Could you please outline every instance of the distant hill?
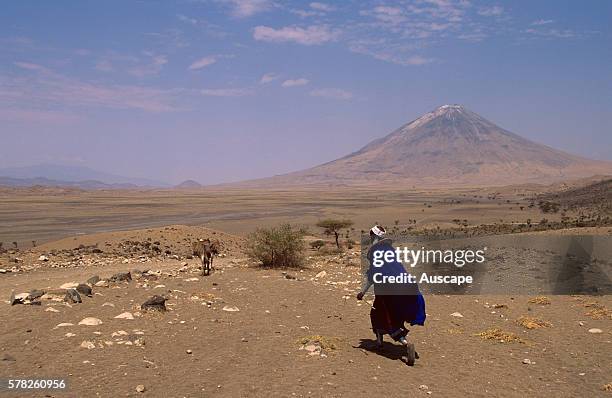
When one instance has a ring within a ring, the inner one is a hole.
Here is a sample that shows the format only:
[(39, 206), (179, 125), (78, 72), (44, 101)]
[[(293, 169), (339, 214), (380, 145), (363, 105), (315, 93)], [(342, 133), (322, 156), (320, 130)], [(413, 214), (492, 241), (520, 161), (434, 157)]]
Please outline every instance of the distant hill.
[(305, 170), (263, 179), (248, 181), (241, 184), (249, 186), (366, 185), (388, 185), (477, 186), (486, 186), (531, 183), (548, 183), (597, 175), (612, 175), (612, 162), (596, 161), (569, 154), (529, 140), (501, 128), (477, 114), (459, 105), (444, 105), (403, 126), (386, 136), (373, 141), (356, 152), (342, 158)]
[(111, 185), (122, 185), (126, 184), (134, 186), (151, 187), (169, 187), (169, 184), (159, 181), (142, 178), (135, 178), (116, 175), (99, 171), (83, 166), (72, 166), (52, 164), (40, 164), (31, 166), (7, 168), (0, 169), (0, 177), (6, 177), (23, 180), (30, 180), (40, 178), (57, 182), (69, 183), (82, 183), (88, 181)]
[(66, 187), (83, 189), (87, 190), (104, 189), (132, 189), (139, 188), (139, 186), (132, 184), (107, 184), (100, 181), (93, 180), (77, 181), (68, 181), (54, 180), (40, 177), (36, 178), (23, 178), (0, 177), (0, 186), (13, 187), (32, 187), (36, 186), (51, 187)]
[(174, 188), (179, 189), (194, 189), (201, 188), (204, 186), (202, 185), (196, 181), (192, 180), (186, 180), (181, 183), (175, 186)]

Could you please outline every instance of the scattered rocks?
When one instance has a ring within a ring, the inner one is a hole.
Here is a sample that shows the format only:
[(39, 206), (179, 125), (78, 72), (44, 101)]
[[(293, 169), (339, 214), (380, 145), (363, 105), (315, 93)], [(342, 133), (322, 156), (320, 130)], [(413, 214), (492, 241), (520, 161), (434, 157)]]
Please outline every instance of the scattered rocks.
[(81, 348), (89, 349), (93, 349), (95, 348), (95, 344), (93, 342), (85, 340), (80, 345)]
[(587, 331), (590, 333), (595, 334), (599, 334), (603, 333), (602, 329), (596, 328), (592, 328)]
[(81, 325), (90, 326), (97, 326), (103, 323), (100, 319), (93, 317), (88, 317), (83, 319), (77, 324)]
[(80, 303), (83, 301), (82, 300), (77, 290), (73, 289), (68, 289), (65, 294), (64, 301), (70, 303)]
[(146, 311), (148, 310), (152, 310), (164, 312), (167, 310), (165, 303), (167, 299), (165, 297), (157, 295), (154, 295), (146, 301), (141, 305), (141, 309)]
[(48, 262), (49, 261), (49, 257), (45, 255), (40, 255), (38, 259), (38, 261)]
[(124, 312), (114, 317), (116, 319), (122, 319), (133, 320), (134, 318), (133, 314), (130, 312)]

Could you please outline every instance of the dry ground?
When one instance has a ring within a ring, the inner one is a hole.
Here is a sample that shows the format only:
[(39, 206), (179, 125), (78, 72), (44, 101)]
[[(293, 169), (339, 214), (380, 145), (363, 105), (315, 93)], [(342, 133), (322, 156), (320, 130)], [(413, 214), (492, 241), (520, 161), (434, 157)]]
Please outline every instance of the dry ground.
[[(612, 296), (552, 296), (536, 299), (526, 296), (426, 296), (428, 318), (425, 327), (413, 327), (410, 334), (422, 359), (409, 368), (401, 360), (401, 348), (388, 342), (381, 353), (374, 349), (369, 323), (369, 305), (353, 298), (359, 287), (358, 251), (349, 251), (344, 255), (313, 255), (304, 270), (270, 270), (257, 268), (242, 252), (244, 235), (256, 227), (286, 221), (310, 225), (329, 215), (355, 219), (355, 234), (377, 220), (391, 226), (394, 220), (416, 219), (418, 225), (449, 225), (453, 219), (467, 219), (471, 224), (542, 217), (535, 208), (520, 210), (516, 202), (525, 203), (530, 188), (501, 191), (407, 192), (258, 192), (254, 191), (144, 192), (53, 192), (45, 196), (33, 191), (0, 192), (0, 242), (18, 241), (21, 248), (38, 239), (38, 247), (19, 252), (21, 272), (0, 273), (0, 298), (8, 299), (11, 291), (26, 292), (35, 288), (56, 288), (67, 282), (81, 282), (95, 274), (105, 278), (117, 272), (137, 269), (161, 271), (157, 280), (141, 280), (94, 288), (94, 296), (71, 306), (46, 300), (41, 306), (0, 304), (0, 377), (68, 377), (69, 389), (65, 392), (50, 391), (31, 396), (149, 396), (153, 397), (320, 396), (501, 396), (612, 396), (603, 387), (612, 381)], [(189, 258), (189, 242), (198, 237), (219, 238), (224, 244), (223, 257), (216, 259), (217, 271), (208, 277), (198, 276), (197, 261)], [(168, 296), (168, 313), (142, 313), (138, 306), (155, 293)], [(333, 346), (311, 356), (301, 342), (313, 336)], [(572, 230), (572, 233), (610, 234), (609, 227)], [(98, 326), (77, 325), (85, 317), (98, 317), (103, 323)], [(136, 315), (134, 320), (113, 318), (126, 310)], [(7, 256), (2, 257), (0, 268), (11, 269)], [(82, 341), (92, 342), (96, 348), (81, 348)], [(198, 226), (163, 226), (179, 222)], [(125, 344), (140, 338), (145, 345)], [(136, 392), (136, 385), (145, 385), (145, 393)], [(240, 311), (226, 312), (223, 308), (237, 307)], [(55, 328), (64, 321), (75, 325)], [(38, 260), (45, 253), (50, 261)], [(588, 333), (596, 327), (603, 333)], [(450, 316), (457, 311), (464, 317)]]

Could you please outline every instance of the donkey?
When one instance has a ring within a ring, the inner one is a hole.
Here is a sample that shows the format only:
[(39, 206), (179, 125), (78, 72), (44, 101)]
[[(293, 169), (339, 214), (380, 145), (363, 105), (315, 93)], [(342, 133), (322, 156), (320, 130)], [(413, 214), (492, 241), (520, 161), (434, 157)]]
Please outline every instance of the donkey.
[(192, 244), (193, 254), (197, 256), (201, 259), (202, 269), (202, 276), (208, 276), (213, 268), (213, 259), (215, 254), (216, 256), (219, 252), (219, 243), (215, 241), (216, 242), (211, 242), (211, 240), (207, 238), (208, 239), (200, 239)]

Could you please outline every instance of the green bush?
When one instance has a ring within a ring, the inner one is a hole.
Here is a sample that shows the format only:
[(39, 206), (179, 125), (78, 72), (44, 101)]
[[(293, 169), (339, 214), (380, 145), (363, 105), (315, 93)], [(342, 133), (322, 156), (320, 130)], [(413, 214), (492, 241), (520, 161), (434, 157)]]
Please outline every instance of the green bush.
[(248, 237), (247, 248), (247, 253), (249, 257), (257, 261), (266, 267), (298, 267), (303, 265), (304, 257), (304, 245), (303, 238), (306, 233), (306, 229), (294, 227), (289, 224), (283, 224), (279, 226), (268, 228), (259, 228)]

